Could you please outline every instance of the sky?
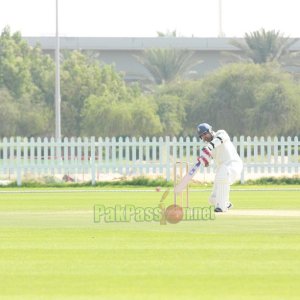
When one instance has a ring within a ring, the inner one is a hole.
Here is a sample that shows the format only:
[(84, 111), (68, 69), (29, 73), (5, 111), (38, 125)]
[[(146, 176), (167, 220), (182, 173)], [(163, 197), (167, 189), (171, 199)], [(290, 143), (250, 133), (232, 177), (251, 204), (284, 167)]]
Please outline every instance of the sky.
[[(191, 37), (216, 37), (220, 35), (219, 8), (219, 0), (58, 0), (59, 6), (59, 35), (71, 37), (156, 37), (158, 32), (176, 31), (178, 36)], [(243, 37), (246, 32), (252, 32), (262, 28), (279, 31), (288, 37), (300, 37), (300, 0), (222, 0), (222, 31), (226, 37)], [(55, 36), (56, 30), (56, 0), (0, 0), (0, 26), (1, 32), (5, 26), (9, 26), (12, 32), (20, 31), (23, 36)]]

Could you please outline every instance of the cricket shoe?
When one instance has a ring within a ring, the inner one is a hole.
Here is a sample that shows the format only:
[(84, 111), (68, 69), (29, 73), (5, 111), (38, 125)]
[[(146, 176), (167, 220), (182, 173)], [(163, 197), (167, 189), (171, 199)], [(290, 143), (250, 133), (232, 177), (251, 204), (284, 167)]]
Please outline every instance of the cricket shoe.
[(229, 201), (227, 208), (228, 209), (232, 209), (233, 208), (233, 204), (230, 202)]
[(217, 207), (213, 210), (216, 212), (223, 212), (223, 210), (221, 208)]
[[(214, 211), (217, 212), (223, 212), (223, 210), (221, 208), (217, 207), (216, 207)], [(229, 202), (227, 208), (228, 209), (229, 209), (233, 208), (233, 204)]]

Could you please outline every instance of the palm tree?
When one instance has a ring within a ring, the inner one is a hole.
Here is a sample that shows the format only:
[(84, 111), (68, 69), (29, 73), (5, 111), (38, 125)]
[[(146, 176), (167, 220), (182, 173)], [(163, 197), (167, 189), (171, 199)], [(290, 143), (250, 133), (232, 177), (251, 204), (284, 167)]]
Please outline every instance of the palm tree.
[(198, 54), (194, 51), (183, 49), (176, 49), (172, 48), (164, 49), (158, 48), (156, 49), (148, 49), (144, 51), (142, 55), (136, 56), (140, 63), (144, 65), (152, 76), (153, 80), (156, 84), (162, 84), (170, 82), (181, 77), (188, 76), (188, 72), (192, 72), (192, 68), (202, 62), (199, 59)]
[(178, 37), (177, 31), (175, 30), (172, 31), (168, 30), (165, 32), (157, 31), (158, 38), (159, 37)]
[(226, 53), (226, 56), (234, 58), (234, 61), (239, 60), (239, 61), (252, 62), (256, 64), (261, 64), (271, 62), (277, 62), (283, 65), (297, 65), (298, 63), (299, 52), (291, 52), (289, 48), (299, 40), (286, 37), (278, 31), (272, 30), (267, 32), (265, 29), (261, 29), (261, 30), (250, 33), (246, 33), (243, 40), (232, 39), (230, 43), (241, 51), (241, 54), (230, 54)]

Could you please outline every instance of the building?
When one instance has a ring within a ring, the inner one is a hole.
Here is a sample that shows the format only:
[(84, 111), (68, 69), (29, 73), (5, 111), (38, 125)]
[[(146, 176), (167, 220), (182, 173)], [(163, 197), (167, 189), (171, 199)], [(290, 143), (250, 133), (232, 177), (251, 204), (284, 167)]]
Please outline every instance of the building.
[[(199, 52), (199, 57), (203, 63), (198, 64), (192, 72), (198, 76), (202, 76), (216, 69), (221, 66), (221, 53), (225, 51), (239, 51), (235, 47), (230, 44), (231, 38), (208, 38), (166, 37), (140, 38), (128, 37), (124, 38), (112, 37), (60, 37), (60, 46), (62, 50), (76, 50), (95, 51), (99, 53), (99, 59), (107, 64), (114, 64), (117, 71), (123, 72), (126, 81), (138, 81), (136, 80), (147, 81), (151, 77), (146, 68), (135, 58), (146, 49), (155, 48), (169, 48), (193, 50)], [(55, 49), (56, 41), (56, 37), (23, 37), (32, 46), (40, 44), (43, 50), (48, 53), (53, 54)], [(293, 46), (292, 51), (300, 51), (300, 40)]]

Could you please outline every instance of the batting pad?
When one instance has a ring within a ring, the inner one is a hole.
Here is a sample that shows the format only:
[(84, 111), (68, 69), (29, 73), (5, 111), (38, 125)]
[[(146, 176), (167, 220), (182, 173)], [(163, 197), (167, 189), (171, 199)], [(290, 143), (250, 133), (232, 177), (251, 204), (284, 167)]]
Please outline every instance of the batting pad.
[(228, 210), (227, 209), (229, 200), (229, 196), (230, 186), (228, 182), (226, 181), (220, 181), (216, 182), (216, 195), (215, 206), (221, 208), (223, 212)]
[(216, 173), (215, 181), (214, 185), (214, 189), (213, 193), (215, 197), (215, 207), (218, 207), (222, 209), (222, 211), (227, 211), (228, 201), (229, 203), (230, 182), (230, 176), (229, 171), (227, 166), (223, 165), (219, 167)]

